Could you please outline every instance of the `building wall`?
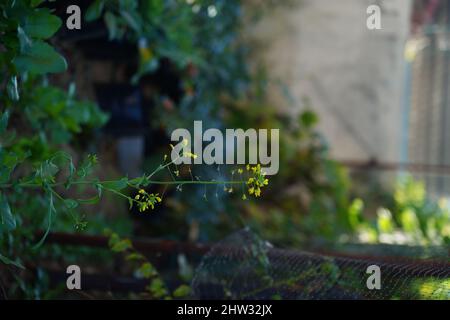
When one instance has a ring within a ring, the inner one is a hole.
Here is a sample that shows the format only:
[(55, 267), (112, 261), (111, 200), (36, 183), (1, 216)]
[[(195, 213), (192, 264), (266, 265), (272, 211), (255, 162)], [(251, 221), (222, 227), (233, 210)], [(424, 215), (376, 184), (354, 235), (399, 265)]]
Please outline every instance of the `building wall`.
[[(255, 24), (248, 23), (247, 39), (253, 42), (254, 61), (263, 62), (271, 79), (281, 82), (289, 87), (295, 102), (284, 99), (277, 86), (273, 85), (270, 91), (271, 101), (279, 107), (294, 114), (306, 106), (302, 102), (304, 97), (308, 97), (312, 109), (318, 112), (321, 120), (320, 129), (330, 143), (332, 156), (338, 159), (357, 159), (364, 160), (372, 158), (382, 161), (399, 161), (400, 155), (404, 69), (404, 46), (409, 34), (410, 8), (410, 0), (371, 1), (367, 0), (299, 0), (288, 6), (277, 6)], [(382, 30), (368, 30), (366, 24), (368, 4), (380, 4), (382, 11)]]

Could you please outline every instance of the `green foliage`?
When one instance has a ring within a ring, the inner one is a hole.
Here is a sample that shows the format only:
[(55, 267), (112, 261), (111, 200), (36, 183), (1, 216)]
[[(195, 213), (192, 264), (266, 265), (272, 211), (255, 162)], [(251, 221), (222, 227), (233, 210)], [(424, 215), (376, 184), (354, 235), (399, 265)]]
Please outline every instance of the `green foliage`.
[(178, 287), (170, 294), (169, 290), (163, 279), (152, 263), (143, 255), (136, 250), (129, 239), (123, 238), (109, 230), (105, 230), (104, 232), (109, 238), (109, 247), (113, 252), (122, 254), (128, 263), (129, 261), (138, 277), (146, 279), (150, 282), (146, 287), (146, 292), (142, 293), (143, 296), (155, 299), (162, 299), (183, 298), (189, 296), (191, 290), (189, 286), (185, 284), (183, 284)]
[(431, 278), (420, 279), (414, 280), (410, 286), (413, 291), (419, 293), (420, 299), (445, 300), (447, 301), (450, 300), (450, 279), (446, 279), (438, 280)]
[[(369, 217), (366, 211), (364, 198), (352, 198), (351, 180), (343, 166), (329, 159), (328, 148), (324, 140), (316, 130), (318, 119), (317, 115), (307, 109), (298, 116), (297, 121), (276, 112), (272, 106), (263, 104), (265, 90), (255, 89), (254, 92), (261, 92), (262, 96), (256, 99), (229, 100), (227, 106), (230, 111), (226, 120), (232, 127), (251, 128), (283, 128), (283, 133), (280, 137), (280, 173), (272, 179), (268, 193), (260, 204), (248, 203), (244, 208), (247, 213), (246, 221), (262, 234), (274, 241), (289, 244), (321, 240), (333, 242), (337, 239), (347, 239), (351, 241), (374, 243), (380, 242), (387, 243), (426, 245), (443, 245), (449, 243), (450, 218), (449, 207), (445, 200), (434, 201), (428, 198), (423, 183), (415, 180), (409, 175), (399, 179), (391, 196), (390, 205), (378, 209), (376, 217)], [(276, 190), (289, 190), (289, 192), (276, 192)]]
[[(265, 86), (264, 81), (260, 81), (262, 88), (256, 87), (246, 96), (237, 100), (230, 99), (226, 101), (227, 113), (226, 121), (230, 127), (245, 128), (281, 128), (280, 141), (280, 169), (278, 174), (271, 179), (271, 183), (261, 205), (250, 203), (245, 209), (248, 215), (246, 221), (272, 241), (277, 241), (287, 244), (296, 244), (314, 239), (333, 241), (342, 234), (351, 231), (351, 223), (358, 224), (358, 204), (351, 203), (350, 188), (350, 180), (346, 169), (335, 161), (331, 160), (328, 151), (328, 146), (317, 130), (318, 117), (308, 106), (305, 101), (305, 110), (296, 118), (278, 112), (275, 107), (266, 103)], [(352, 215), (351, 222), (349, 218), (349, 208)]]
[(51, 47), (45, 40), (49, 39), (61, 26), (61, 20), (57, 17), (51, 14), (48, 9), (41, 9), (35, 8), (36, 2), (23, 0), (5, 1), (0, 4), (1, 13), (4, 18), (0, 26), (1, 42), (6, 51), (2, 52), (0, 59), (4, 68), (8, 70), (11, 88), (10, 92), (14, 92), (13, 99), (17, 100), (17, 78), (15, 78), (17, 73), (43, 74), (63, 71), (67, 68), (67, 64), (64, 58)]
[[(103, 185), (94, 178), (86, 182), (97, 162), (96, 156), (90, 156), (76, 168), (71, 155), (60, 150), (61, 144), (71, 143), (82, 130), (84, 134), (101, 126), (106, 122), (107, 117), (94, 103), (76, 100), (74, 84), (66, 90), (49, 85), (46, 74), (65, 71), (67, 65), (64, 58), (47, 42), (61, 26), (61, 20), (45, 8), (35, 8), (43, 1), (14, 0), (0, 2), (0, 48), (0, 106), (0, 254), (0, 262), (22, 268), (24, 263), (37, 256), (44, 255), (47, 251), (41, 247), (53, 226), (69, 225), (74, 230), (86, 229), (87, 224), (78, 208), (79, 204), (94, 203), (100, 198)], [(60, 194), (71, 187), (77, 187), (89, 184), (98, 191), (94, 199), (66, 199)], [(32, 292), (24, 282), (19, 281), (18, 286), (11, 286), (11, 290), (19, 287), (25, 292)], [(36, 241), (36, 232), (43, 229), (43, 235)], [(57, 213), (66, 213), (66, 216), (59, 216), (56, 221)], [(11, 274), (16, 273), (11, 269)]]
[(183, 1), (144, 0), (136, 1), (114, 0), (96, 0), (90, 6), (85, 15), (86, 21), (92, 21), (103, 17), (105, 24), (108, 29), (110, 39), (121, 39), (125, 38), (135, 43), (139, 42), (139, 46), (141, 58), (138, 76), (157, 69), (159, 57), (168, 57), (180, 67), (184, 67), (191, 62), (200, 62), (197, 50), (194, 45), (194, 40), (196, 33), (193, 22), (194, 14), (190, 6)]
[[(8, 0), (0, 3), (0, 48), (0, 135), (0, 219), (0, 262), (21, 268), (32, 259), (48, 254), (48, 250), (42, 246), (51, 230), (60, 227), (64, 230), (84, 231), (89, 228), (81, 205), (96, 204), (104, 195), (105, 190), (144, 210), (152, 208), (163, 200), (158, 194), (146, 194), (143, 200), (127, 194), (154, 183), (172, 185), (215, 183), (211, 181), (152, 181), (151, 177), (164, 169), (171, 171), (172, 162), (164, 163), (151, 173), (137, 179), (120, 178), (113, 180), (101, 180), (94, 176), (94, 168), (99, 161), (95, 155), (82, 156), (84, 151), (74, 147), (81, 160), (75, 161), (71, 154), (62, 150), (61, 146), (71, 145), (80, 135), (91, 134), (109, 119), (94, 103), (77, 100), (74, 83), (66, 89), (50, 85), (49, 74), (65, 71), (67, 67), (66, 61), (50, 43), (50, 39), (58, 30), (62, 23), (49, 9), (37, 8), (43, 1), (31, 0)], [(126, 39), (140, 45), (140, 67), (136, 79), (145, 73), (155, 70), (161, 57), (170, 57), (180, 69), (193, 64), (205, 66), (200, 56), (207, 57), (195, 42), (203, 38), (192, 19), (197, 16), (189, 5), (180, 1), (101, 1), (96, 1), (86, 14), (87, 21), (103, 17), (110, 32), (111, 39)], [(153, 279), (148, 290), (156, 297), (168, 296), (159, 279)], [(19, 287), (28, 298), (38, 291), (28, 288), (24, 281), (19, 280), (11, 289), (12, 293)], [(113, 251), (121, 252), (130, 249), (129, 241), (118, 241), (113, 247)], [(92, 230), (98, 229), (95, 224), (99, 217), (93, 217), (89, 220)], [(203, 21), (209, 21), (204, 7), (201, 14)], [(187, 293), (185, 289), (179, 289), (177, 296)], [(148, 275), (147, 264), (141, 271)], [(191, 83), (186, 82), (186, 88), (192, 87)], [(203, 96), (205, 102), (211, 97)], [(182, 113), (178, 119), (185, 119)], [(221, 30), (225, 36), (228, 31)], [(210, 84), (205, 82), (205, 89)], [(202, 69), (209, 74), (210, 70)], [(14, 275), (12, 268), (9, 274)], [(115, 224), (108, 220), (109, 225)], [(90, 195), (84, 196), (87, 191)]]
[(4, 231), (8, 232), (14, 230), (16, 227), (16, 222), (15, 218), (12, 213), (7, 199), (2, 193), (1, 197), (0, 208), (0, 232)]
[[(373, 243), (377, 242), (416, 245), (448, 245), (450, 242), (450, 209), (447, 201), (443, 199), (436, 201), (428, 198), (426, 192), (424, 183), (415, 179), (409, 174), (398, 179), (392, 199), (392, 205), (385, 208), (379, 208), (377, 211), (376, 223), (371, 223), (370, 219), (363, 217), (362, 210), (359, 215), (358, 222), (352, 222), (352, 228), (356, 233), (360, 241)], [(352, 214), (350, 209), (349, 219), (354, 219)]]

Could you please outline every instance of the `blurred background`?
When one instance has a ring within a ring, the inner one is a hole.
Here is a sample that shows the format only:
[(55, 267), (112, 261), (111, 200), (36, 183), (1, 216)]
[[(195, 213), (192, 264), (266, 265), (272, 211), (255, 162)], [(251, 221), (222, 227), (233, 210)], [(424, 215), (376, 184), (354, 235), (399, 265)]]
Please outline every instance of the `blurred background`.
[[(202, 120), (204, 128), (280, 128), (280, 168), (259, 199), (242, 200), (239, 192), (230, 193), (226, 186), (149, 186), (148, 191), (164, 194), (164, 202), (148, 213), (129, 210), (127, 201), (107, 193), (98, 204), (77, 209), (75, 223), (72, 215), (58, 214), (46, 243), (38, 253), (17, 245), (25, 254), (22, 259), (34, 266), (32, 275), (24, 273), (15, 284), (5, 272), (2, 277), (5, 297), (48, 298), (54, 297), (103, 298), (130, 297), (130, 291), (140, 292), (142, 285), (123, 278), (131, 273), (126, 261), (117, 258), (117, 247), (109, 250), (106, 236), (114, 235), (135, 240), (136, 248), (143, 251), (170, 286), (191, 281), (207, 247), (243, 228), (247, 228), (276, 247), (339, 254), (354, 258), (363, 255), (378, 259), (383, 255), (395, 259), (414, 258), (420, 270), (420, 259), (438, 259), (448, 269), (448, 246), (450, 242), (450, 145), (450, 0), (244, 0), (147, 0), (137, 1), (83, 0), (78, 2), (83, 16), (81, 30), (69, 30), (65, 25), (69, 1), (45, 2), (40, 6), (50, 8), (64, 21), (62, 27), (51, 40), (52, 45), (68, 60), (68, 71), (46, 77), (47, 84), (74, 94), (80, 100), (94, 102), (98, 107), (79, 109), (85, 120), (79, 127), (60, 115), (52, 115), (61, 124), (45, 128), (47, 142), (31, 141), (36, 154), (44, 156), (54, 145), (63, 148), (79, 162), (87, 152), (96, 154), (100, 164), (94, 172), (101, 179), (141, 176), (154, 170), (169, 152), (170, 134), (176, 128), (193, 129), (193, 120)], [(194, 165), (180, 170), (180, 177), (194, 176), (206, 180), (232, 178), (233, 167)], [(65, 265), (79, 264), (90, 277), (84, 284), (92, 290), (80, 293), (64, 291)], [(428, 298), (437, 282), (428, 283), (428, 292), (409, 279), (414, 295), (394, 290), (382, 298)], [(35, 224), (44, 229), (46, 210), (33, 200), (22, 197), (16, 201), (35, 213)], [(373, 3), (381, 8), (381, 30), (368, 30), (366, 8)], [(448, 277), (437, 281), (444, 289), (435, 298), (450, 299)], [(21, 232), (31, 242), (35, 233), (24, 227)], [(29, 90), (43, 97), (32, 82)], [(55, 96), (40, 104), (54, 105)], [(171, 180), (168, 172), (160, 178)], [(68, 198), (71, 191), (60, 190)]]

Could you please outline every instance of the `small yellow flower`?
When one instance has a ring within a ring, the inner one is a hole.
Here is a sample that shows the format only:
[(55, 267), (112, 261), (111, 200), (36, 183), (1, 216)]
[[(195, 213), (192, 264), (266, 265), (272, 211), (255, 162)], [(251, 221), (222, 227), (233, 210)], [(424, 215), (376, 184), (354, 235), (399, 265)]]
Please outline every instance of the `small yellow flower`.
[(143, 62), (145, 63), (152, 59), (153, 55), (153, 53), (151, 49), (147, 47), (140, 47), (139, 50), (140, 55)]
[(245, 194), (242, 195), (242, 200), (246, 200), (247, 198)]
[(261, 188), (269, 184), (269, 179), (265, 178), (265, 173), (261, 171), (261, 166), (262, 165), (258, 164), (254, 166), (247, 165), (247, 170), (250, 171), (250, 176), (247, 181), (246, 183), (248, 188), (248, 193), (249, 195), (253, 195), (256, 197), (260, 197), (261, 195)]
[(162, 200), (158, 193), (156, 194), (148, 194), (144, 189), (140, 189), (137, 194), (134, 198), (134, 200), (137, 204), (139, 211), (139, 212), (143, 212), (150, 208), (154, 209), (156, 203), (160, 203)]
[(243, 173), (243, 169), (239, 168), (238, 171), (239, 174), (242, 174)]

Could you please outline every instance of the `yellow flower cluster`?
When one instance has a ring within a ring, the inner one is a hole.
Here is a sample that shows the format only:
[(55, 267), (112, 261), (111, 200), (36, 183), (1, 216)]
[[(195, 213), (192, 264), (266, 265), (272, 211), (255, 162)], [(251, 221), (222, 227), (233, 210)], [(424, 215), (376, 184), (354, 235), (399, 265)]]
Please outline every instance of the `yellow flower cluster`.
[(140, 189), (134, 199), (137, 202), (138, 206), (140, 212), (143, 212), (150, 208), (154, 209), (155, 204), (159, 203), (163, 200), (160, 198), (158, 193), (155, 194), (151, 193), (152, 194), (147, 193), (144, 189)]
[(260, 197), (261, 193), (261, 188), (262, 188), (267, 185), (268, 185), (269, 180), (265, 177), (266, 173), (261, 171), (261, 167), (259, 163), (258, 165), (254, 166), (247, 165), (246, 168), (252, 175), (247, 181), (248, 191), (249, 195), (253, 195), (256, 197)]

